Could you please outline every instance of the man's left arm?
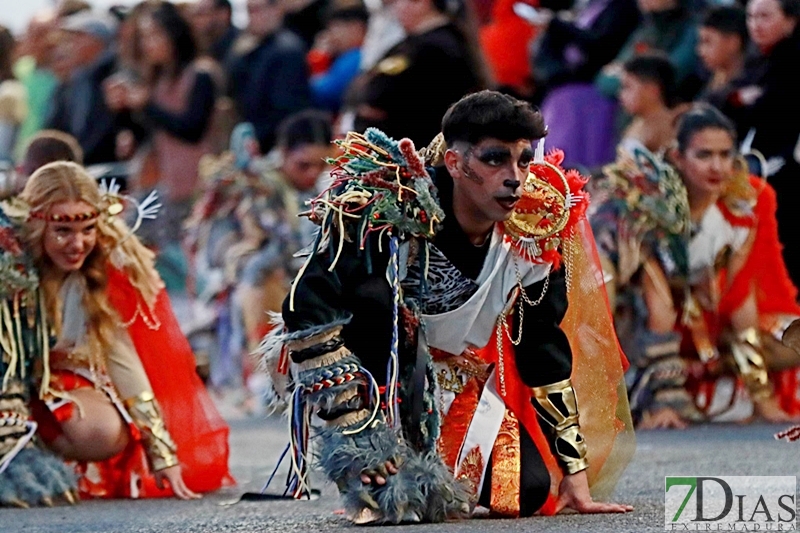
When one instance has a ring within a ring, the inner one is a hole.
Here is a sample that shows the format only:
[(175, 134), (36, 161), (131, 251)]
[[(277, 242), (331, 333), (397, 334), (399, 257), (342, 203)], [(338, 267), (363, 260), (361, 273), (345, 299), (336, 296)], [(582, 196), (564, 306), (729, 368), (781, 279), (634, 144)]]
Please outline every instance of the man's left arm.
[[(550, 273), (548, 279), (535, 283), (524, 288), (527, 297), (523, 303), (524, 313), (521, 341), (516, 351), (516, 361), (520, 376), (524, 383), (531, 388), (533, 405), (540, 417), (550, 429), (548, 434), (552, 450), (564, 474), (559, 490), (558, 511), (566, 507), (585, 513), (626, 512), (632, 510), (631, 506), (609, 503), (594, 502), (590, 495), (586, 470), (588, 466), (587, 456), (587, 445), (580, 428), (578, 404), (571, 381), (572, 367), (572, 353), (567, 336), (560, 325), (567, 311), (568, 305), (565, 271), (564, 267)], [(514, 331), (518, 331), (520, 314), (515, 313)], [(527, 301), (539, 303), (533, 307)]]

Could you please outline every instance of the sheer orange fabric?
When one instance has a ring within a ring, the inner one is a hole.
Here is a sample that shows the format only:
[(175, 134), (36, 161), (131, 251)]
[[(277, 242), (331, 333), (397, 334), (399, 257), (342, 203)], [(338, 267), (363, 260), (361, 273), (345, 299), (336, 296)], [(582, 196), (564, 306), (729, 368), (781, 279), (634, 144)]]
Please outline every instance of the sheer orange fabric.
[[(561, 325), (568, 337), (573, 354), (572, 380), (579, 406), (581, 428), (587, 441), (589, 466), (587, 473), (593, 497), (603, 499), (609, 498), (619, 478), (635, 452), (635, 440), (623, 375), (629, 364), (618, 343), (603, 282), (603, 275), (591, 230), (584, 218), (579, 223), (568, 252), (571, 268), (568, 311)], [(555, 512), (559, 485), (563, 475), (538, 422), (538, 416), (531, 403), (531, 391), (522, 381), (515, 363), (514, 347), (507, 335), (500, 332), (503, 344), (503, 368), (497, 371), (497, 391), (506, 390), (503, 400), (529, 433), (540, 452), (551, 475), (551, 494), (539, 513), (548, 516)], [(486, 347), (476, 352), (488, 362), (499, 363), (496, 332)], [(505, 386), (501, 387), (500, 374), (504, 375)]]

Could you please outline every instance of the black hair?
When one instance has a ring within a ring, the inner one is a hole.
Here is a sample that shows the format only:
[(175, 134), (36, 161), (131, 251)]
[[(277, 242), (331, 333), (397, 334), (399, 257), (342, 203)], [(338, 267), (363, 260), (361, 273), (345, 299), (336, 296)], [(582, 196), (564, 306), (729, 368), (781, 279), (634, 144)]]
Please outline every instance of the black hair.
[(214, 0), (214, 7), (217, 9), (225, 9), (229, 11), (230, 12), (232, 12), (232, 5), (230, 1), (228, 0)]
[(734, 143), (736, 143), (737, 137), (736, 127), (732, 121), (716, 108), (706, 103), (697, 103), (681, 116), (678, 122), (676, 138), (678, 151), (684, 154), (694, 135), (703, 130), (708, 129), (717, 129), (722, 130), (730, 135)]
[(466, 9), (466, 4), (465, 0), (432, 0), (432, 3), (436, 10), (452, 17), (460, 16), (462, 12)]
[(369, 13), (361, 0), (334, 0), (328, 7), (324, 14), (326, 22), (337, 20), (346, 21), (359, 21), (366, 24), (369, 18)]
[(746, 11), (739, 6), (717, 6), (709, 9), (702, 20), (701, 27), (713, 29), (727, 35), (735, 35), (739, 37), (741, 41), (741, 48), (745, 49), (749, 40), (749, 37), (746, 20)]
[(669, 58), (664, 52), (654, 51), (636, 55), (625, 62), (623, 66), (624, 71), (633, 76), (643, 81), (652, 82), (656, 83), (659, 87), (663, 101), (668, 107), (672, 107), (676, 103), (677, 97), (677, 89), (675, 69)]
[(432, 5), (436, 11), (447, 16), (451, 23), (457, 30), (464, 42), (467, 52), (467, 58), (470, 70), (478, 77), (478, 84), (474, 89), (483, 89), (495, 86), (491, 70), (488, 65), (479, 40), (479, 28), (475, 13), (475, 8), (469, 0), (431, 0)]
[(800, 0), (777, 0), (780, 7), (785, 16), (793, 18), (800, 19)]
[(149, 12), (149, 14), (159, 27), (165, 32), (173, 46), (174, 56), (174, 60), (177, 66), (176, 74), (182, 72), (184, 68), (190, 64), (197, 57), (197, 48), (191, 27), (175, 5), (169, 2), (161, 2), (153, 7)]
[(459, 141), (475, 144), (486, 138), (494, 138), (502, 141), (511, 142), (521, 139), (534, 140), (544, 137), (547, 132), (543, 117), (539, 111), (528, 103), (505, 94), (489, 90), (483, 90), (464, 97), (449, 107), (442, 120), (442, 131), (447, 146)]
[(20, 173), (25, 176), (30, 176), (39, 168), (49, 163), (59, 161), (69, 161), (82, 164), (83, 160), (83, 152), (77, 140), (69, 134), (55, 130), (41, 130), (29, 140), (20, 164)]
[(0, 26), (0, 82), (15, 78), (14, 77), (12, 65), (13, 52), (16, 42), (14, 37), (10, 30), (4, 26)]
[(330, 114), (317, 110), (304, 110), (288, 117), (281, 122), (277, 131), (277, 146), (289, 151), (293, 150), (305, 145), (322, 145), (329, 144), (332, 140), (332, 122)]

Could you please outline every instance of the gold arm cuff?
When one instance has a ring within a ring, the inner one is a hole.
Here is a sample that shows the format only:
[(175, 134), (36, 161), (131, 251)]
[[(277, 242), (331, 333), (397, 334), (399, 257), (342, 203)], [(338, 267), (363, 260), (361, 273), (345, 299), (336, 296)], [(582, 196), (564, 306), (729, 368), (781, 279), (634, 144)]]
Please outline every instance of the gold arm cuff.
[[(541, 417), (558, 432), (562, 431), (570, 426), (578, 424), (578, 410), (576, 397), (569, 378), (560, 382), (532, 388), (533, 395), (539, 408), (537, 411), (543, 411), (548, 415)], [(562, 400), (557, 405), (553, 400)], [(566, 407), (565, 412), (562, 407)]]
[(576, 397), (570, 378), (560, 382), (532, 388), (534, 406), (542, 419), (553, 428), (554, 438), (553, 449), (563, 467), (568, 474), (574, 474), (588, 467), (586, 442), (580, 431), (578, 406)]
[(761, 344), (758, 331), (754, 328), (749, 328), (740, 332), (736, 336), (736, 341), (730, 346), (734, 361), (753, 401), (763, 400), (769, 398), (773, 392), (768, 376), (765, 359), (760, 352)]
[(556, 454), (561, 461), (565, 470), (569, 474), (573, 474), (579, 472), (588, 468), (587, 451), (586, 443), (580, 431), (580, 427), (576, 424), (557, 434), (555, 441)]
[(157, 402), (152, 392), (146, 391), (135, 397), (127, 399), (124, 403), (133, 421), (140, 430), (144, 447), (152, 469), (155, 472), (178, 465), (177, 448), (166, 428)]

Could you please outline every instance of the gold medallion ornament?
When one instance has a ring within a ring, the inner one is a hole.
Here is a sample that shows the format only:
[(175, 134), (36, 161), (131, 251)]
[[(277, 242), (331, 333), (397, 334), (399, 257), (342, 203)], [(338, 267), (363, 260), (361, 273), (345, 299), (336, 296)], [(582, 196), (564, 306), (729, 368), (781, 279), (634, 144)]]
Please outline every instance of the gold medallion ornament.
[(545, 162), (540, 165), (532, 166), (525, 183), (523, 196), (511, 217), (506, 223), (505, 227), (508, 234), (517, 242), (530, 248), (529, 253), (531, 257), (537, 257), (541, 255), (543, 245), (549, 250), (556, 248), (562, 243), (558, 235), (565, 228), (569, 218), (569, 210), (566, 196), (555, 187), (537, 175), (538, 167), (542, 165), (551, 170), (562, 180), (565, 190), (568, 187), (563, 173), (556, 167)]
[(510, 218), (502, 224), (506, 237), (511, 243), (516, 252), (525, 260), (541, 263), (551, 262), (555, 269), (559, 267), (561, 260), (560, 249), (564, 248), (566, 242), (575, 232), (575, 226), (585, 214), (589, 201), (588, 194), (582, 190), (587, 180), (576, 171), (566, 171), (561, 165), (563, 161), (563, 152), (555, 150), (544, 156), (543, 151), (543, 141), (540, 141), (536, 157), (530, 166), (529, 173), (523, 187), (523, 193)]

